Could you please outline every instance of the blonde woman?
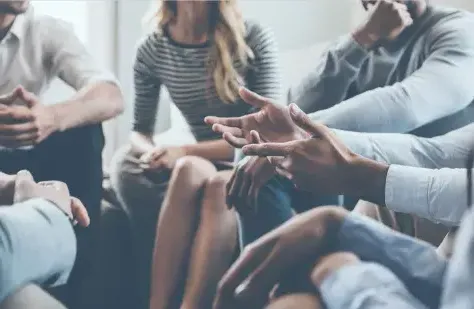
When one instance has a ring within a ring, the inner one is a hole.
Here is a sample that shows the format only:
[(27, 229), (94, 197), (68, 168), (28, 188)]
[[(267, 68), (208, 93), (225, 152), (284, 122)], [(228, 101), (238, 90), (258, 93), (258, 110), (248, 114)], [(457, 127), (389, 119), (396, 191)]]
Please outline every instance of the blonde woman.
[[(147, 299), (150, 290), (152, 309), (169, 308), (173, 299), (178, 299), (183, 308), (209, 308), (218, 281), (237, 251), (238, 241), (236, 215), (226, 205), (226, 184), (231, 175), (234, 150), (202, 121), (206, 115), (235, 116), (249, 113), (248, 107), (238, 96), (238, 86), (244, 85), (264, 96), (277, 99), (280, 92), (280, 75), (274, 38), (270, 31), (256, 23), (243, 19), (236, 0), (216, 1), (160, 1), (160, 8), (156, 14), (157, 28), (139, 45), (134, 66), (135, 78), (135, 115), (130, 150), (115, 157), (116, 172), (112, 177), (112, 182), (132, 221), (135, 248), (141, 306)], [(173, 101), (186, 119), (197, 142), (189, 145), (167, 147), (155, 144), (152, 139), (157, 111), (157, 104), (162, 86), (166, 87)], [(185, 280), (184, 298), (172, 296), (180, 294), (180, 281)], [(146, 285), (150, 279), (150, 263), (153, 265), (151, 290)], [(153, 264), (151, 258), (155, 231), (156, 237)]]

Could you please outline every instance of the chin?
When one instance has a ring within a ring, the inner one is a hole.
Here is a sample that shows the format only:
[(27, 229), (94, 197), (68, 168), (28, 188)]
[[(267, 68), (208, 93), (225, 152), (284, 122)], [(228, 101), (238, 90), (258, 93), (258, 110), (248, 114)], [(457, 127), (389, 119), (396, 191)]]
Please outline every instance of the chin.
[(30, 2), (29, 0), (25, 0), (9, 1), (0, 0), (0, 14), (10, 14), (17, 15), (25, 13), (28, 10)]

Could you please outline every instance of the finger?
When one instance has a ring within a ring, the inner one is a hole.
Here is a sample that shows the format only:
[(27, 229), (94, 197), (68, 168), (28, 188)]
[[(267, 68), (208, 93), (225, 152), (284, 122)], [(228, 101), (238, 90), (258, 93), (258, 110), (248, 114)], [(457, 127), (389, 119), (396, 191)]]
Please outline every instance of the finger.
[(254, 144), (243, 146), (242, 150), (245, 155), (254, 156), (266, 157), (267, 156), (286, 156), (290, 154), (294, 148), (297, 141), (291, 141), (284, 143), (270, 143)]
[(237, 137), (243, 137), (244, 135), (244, 134), (241, 128), (235, 127), (219, 124), (215, 124), (211, 127), (214, 132), (223, 134), (224, 133), (229, 133)]
[(249, 192), (252, 181), (251, 176), (245, 172), (243, 172), (243, 175), (240, 186), (238, 189), (236, 199), (238, 206), (237, 204), (238, 209), (242, 210), (243, 211), (249, 211), (247, 210), (253, 206), (249, 202), (248, 204), (249, 198)]
[(3, 136), (5, 135), (0, 135), (0, 144), (5, 145), (21, 145), (25, 144), (34, 145), (37, 141), (39, 138), (39, 133), (37, 132), (32, 132), (30, 133), (26, 133), (15, 135)]
[(251, 272), (258, 267), (259, 264), (265, 259), (267, 252), (269, 252), (274, 244), (274, 242), (268, 242), (261, 246), (252, 247), (252, 245), (248, 246), (233, 265), (229, 269), (220, 282), (216, 296), (214, 305), (214, 309), (228, 309), (228, 300), (233, 301), (237, 287), (242, 284)]
[(236, 168), (232, 174), (230, 179), (229, 180), (226, 185), (226, 203), (229, 209), (233, 207), (233, 201), (231, 197), (230, 196), (230, 191), (234, 183), (236, 177), (237, 171), (238, 173), (238, 168)]
[(247, 202), (250, 207), (253, 211), (255, 213), (259, 212), (258, 211), (258, 200), (261, 184), (257, 183), (254, 181), (253, 180), (248, 190), (248, 197)]
[(31, 108), (38, 104), (38, 102), (37, 98), (33, 93), (28, 91), (22, 87), (21, 87), (19, 91), (19, 97), (26, 103), (29, 108)]
[(13, 103), (17, 98), (18, 100), (22, 87), (18, 86), (20, 87), (16, 87), (10, 94), (3, 96), (0, 97), (0, 103), (2, 104), (9, 105)]
[(250, 143), (244, 138), (240, 138), (233, 135), (229, 133), (224, 133), (222, 138), (232, 146), (239, 149)]
[(257, 131), (253, 130), (251, 131), (250, 132), (251, 142), (254, 144), (259, 144), (261, 143), (261, 139), (259, 133)]
[(229, 191), (229, 200), (234, 207), (239, 205), (236, 205), (236, 201), (238, 198), (238, 193), (243, 181), (244, 175), (242, 168), (237, 168), (235, 173), (235, 177), (234, 180), (231, 185)]
[(37, 185), (35, 182), (33, 177), (29, 171), (25, 170), (20, 170), (16, 175), (14, 190), (15, 194), (14, 195), (14, 203), (22, 202), (29, 199), (29, 196), (34, 196), (37, 189)]
[(28, 133), (38, 131), (38, 129), (34, 122), (24, 122), (23, 123), (7, 124), (1, 124), (0, 122), (0, 135), (4, 136), (19, 135), (17, 134)]
[(266, 105), (271, 103), (269, 99), (262, 96), (244, 87), (240, 87), (239, 92), (240, 96), (246, 103), (258, 108), (262, 108)]
[(25, 122), (36, 120), (34, 115), (29, 108), (28, 108), (24, 106), (14, 106), (4, 109), (0, 109), (0, 122), (4, 123)]
[(85, 227), (89, 226), (90, 222), (90, 218), (89, 216), (86, 208), (80, 200), (74, 197), (71, 197), (71, 210), (73, 217), (81, 226)]
[(217, 124), (229, 127), (241, 128), (242, 126), (242, 119), (246, 116), (238, 117), (223, 117), (209, 116), (205, 118), (205, 122), (209, 125), (213, 126)]
[(149, 161), (151, 162), (156, 161), (163, 157), (167, 152), (166, 148), (163, 148), (153, 152), (150, 157)]
[(307, 114), (302, 111), (295, 103), (290, 105), (290, 115), (293, 121), (302, 129), (314, 136), (320, 137), (325, 136), (326, 132), (325, 128), (323, 125), (315, 123), (309, 118)]
[(287, 171), (287, 170), (277, 166), (275, 168), (277, 174), (279, 174), (279, 175), (284, 177), (292, 181), (293, 179), (293, 178), (292, 174)]

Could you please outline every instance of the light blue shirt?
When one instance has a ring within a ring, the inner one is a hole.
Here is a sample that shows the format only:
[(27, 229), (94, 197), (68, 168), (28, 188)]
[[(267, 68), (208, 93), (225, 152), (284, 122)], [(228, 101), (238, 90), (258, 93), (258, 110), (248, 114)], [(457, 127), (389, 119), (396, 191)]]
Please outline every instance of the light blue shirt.
[(361, 156), (390, 164), (385, 186), (385, 203), (388, 208), (398, 212), (414, 214), (427, 219), (449, 226), (458, 226), (467, 207), (466, 192), (467, 183), (465, 166), (470, 149), (474, 149), (474, 124), (471, 124), (438, 137), (432, 138), (423, 138), (408, 134), (372, 133), (361, 133), (338, 130), (334, 130), (338, 137), (353, 151)]
[(341, 250), (350, 251), (360, 256), (363, 262), (344, 267), (333, 273), (324, 280), (320, 289), (321, 296), (329, 309), (376, 309), (380, 308), (389, 309), (458, 309), (473, 308), (474, 301), (474, 212), (466, 215), (456, 240), (455, 250), (452, 258), (449, 263), (436, 254), (436, 248), (426, 243), (393, 231), (386, 227), (368, 218), (355, 214), (350, 214), (343, 224), (338, 236)]
[(76, 238), (71, 224), (67, 216), (52, 203), (42, 199), (34, 199), (11, 206), (0, 207), (0, 303), (13, 292), (27, 284), (50, 285), (58, 285), (65, 284), (74, 265), (76, 253)]

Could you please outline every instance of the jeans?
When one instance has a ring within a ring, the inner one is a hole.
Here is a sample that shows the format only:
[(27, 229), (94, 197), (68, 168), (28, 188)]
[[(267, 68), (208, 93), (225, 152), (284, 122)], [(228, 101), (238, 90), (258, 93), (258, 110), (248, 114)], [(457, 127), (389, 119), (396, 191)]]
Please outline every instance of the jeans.
[(308, 192), (303, 192), (296, 189), (290, 180), (280, 176), (275, 176), (260, 190), (260, 194), (258, 198), (258, 206), (256, 212), (252, 213), (239, 213), (242, 242), (244, 246), (250, 243), (289, 220), (296, 213), (300, 213), (311, 209), (315, 207), (329, 205), (339, 205), (339, 196), (316, 195)]
[(97, 258), (97, 244), (102, 193), (102, 152), (104, 145), (104, 137), (101, 125), (91, 125), (52, 134), (44, 141), (30, 150), (0, 150), (0, 170), (5, 173), (12, 174), (24, 169), (29, 170), (37, 181), (56, 180), (64, 182), (68, 185), (71, 195), (80, 199), (87, 208), (91, 221), (90, 227), (86, 228), (77, 227), (75, 232), (78, 240), (78, 253), (73, 271), (67, 285), (51, 292), (69, 308), (92, 308), (97, 300), (91, 294), (96, 290), (94, 276)]

